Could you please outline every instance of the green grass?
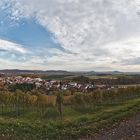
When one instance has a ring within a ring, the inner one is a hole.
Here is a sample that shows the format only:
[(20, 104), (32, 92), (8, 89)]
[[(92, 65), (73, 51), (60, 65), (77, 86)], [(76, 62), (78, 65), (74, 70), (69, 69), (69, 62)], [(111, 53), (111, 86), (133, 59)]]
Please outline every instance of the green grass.
[(18, 117), (12, 116), (7, 114), (0, 117), (0, 132), (1, 136), (5, 136), (7, 138), (15, 140), (78, 140), (79, 138), (86, 137), (94, 137), (101, 129), (102, 128), (108, 128), (112, 126), (112, 125), (125, 118), (135, 114), (140, 111), (140, 98), (136, 98), (138, 99), (133, 99), (126, 101), (118, 103), (113, 103), (95, 106), (90, 107), (92, 106), (71, 107), (63, 107), (63, 120), (60, 120), (59, 115), (56, 109), (52, 108), (48, 108), (42, 115), (39, 115), (39, 113), (35, 111), (33, 112), (26, 112), (22, 114)]

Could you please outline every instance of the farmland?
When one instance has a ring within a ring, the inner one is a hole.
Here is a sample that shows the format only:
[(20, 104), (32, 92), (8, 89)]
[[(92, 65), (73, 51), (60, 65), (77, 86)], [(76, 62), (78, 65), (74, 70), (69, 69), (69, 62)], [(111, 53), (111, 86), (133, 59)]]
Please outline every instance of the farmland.
[[(110, 128), (116, 124), (123, 119), (140, 112), (140, 85), (140, 77), (138, 76), (115, 75), (97, 76), (75, 76), (67, 75), (66, 74), (67, 78), (59, 75), (55, 76), (52, 76), (32, 74), (32, 75), (21, 75), (2, 76), (0, 84), (0, 138), (8, 140), (67, 140), (74, 140), (91, 138), (93, 139), (102, 129), (106, 129)], [(45, 78), (53, 78), (48, 80)]]
[[(93, 93), (75, 93), (72, 95), (65, 95), (62, 90), (58, 91), (55, 95), (44, 95), (37, 92), (33, 94), (25, 93), (19, 90), (13, 93), (11, 92), (2, 92), (0, 95), (0, 100), (1, 104), (0, 109), (0, 133), (1, 137), (6, 139), (21, 140), (36, 140), (40, 139), (45, 140), (61, 140), (65, 139), (69, 140), (74, 139), (76, 140), (82, 138), (95, 137), (97, 133), (99, 133), (101, 129), (105, 129), (110, 127), (118, 122), (122, 119), (135, 114), (135, 113), (140, 112), (140, 86), (132, 87), (122, 88), (115, 90), (100, 90)], [(60, 110), (60, 104), (61, 106), (61, 113)]]
[[(99, 132), (101, 128), (107, 128), (111, 126), (112, 124), (116, 123), (122, 119), (131, 115), (135, 114), (135, 113), (140, 111), (140, 98), (137, 99), (130, 100), (116, 104), (105, 104), (102, 106), (97, 106), (91, 109), (90, 107), (84, 108), (73, 109), (71, 108), (64, 108), (63, 121), (56, 117), (59, 114), (57, 114), (54, 109), (54, 114), (52, 110), (50, 116), (44, 118), (39, 118), (39, 116), (35, 113), (26, 112), (25, 114), (21, 114), (18, 118), (7, 114), (3, 115), (4, 116), (0, 118), (0, 130), (1, 136), (5, 137), (8, 139), (17, 139), (22, 140), (22, 139), (26, 140), (27, 139), (33, 140), (44, 139), (42, 140), (48, 139), (52, 140), (56, 139), (60, 140), (67, 139), (78, 139), (82, 137), (93, 137)], [(49, 111), (48, 109), (48, 113), (50, 113)]]

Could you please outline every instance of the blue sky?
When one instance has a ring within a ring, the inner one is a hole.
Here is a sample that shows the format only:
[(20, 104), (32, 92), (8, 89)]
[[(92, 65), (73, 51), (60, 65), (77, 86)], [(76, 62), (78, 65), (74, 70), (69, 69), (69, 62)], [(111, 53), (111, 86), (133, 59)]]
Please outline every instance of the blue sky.
[(106, 0), (52, 0), (0, 0), (0, 69), (33, 69), (48, 70), (52, 69), (59, 70), (81, 71), (84, 70), (88, 71), (92, 70), (101, 71), (117, 70), (126, 71), (140, 71), (140, 29), (138, 28), (140, 25), (140, 19), (139, 14), (140, 10), (139, 6), (140, 2), (137, 0), (129, 1), (131, 0), (117, 0), (119, 1)]

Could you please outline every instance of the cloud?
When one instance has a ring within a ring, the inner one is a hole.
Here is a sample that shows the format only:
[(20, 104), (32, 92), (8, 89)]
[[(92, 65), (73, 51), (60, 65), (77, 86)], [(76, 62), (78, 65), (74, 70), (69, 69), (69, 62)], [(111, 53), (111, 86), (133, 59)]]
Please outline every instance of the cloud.
[[(50, 31), (55, 39), (61, 46), (61, 47), (68, 52), (61, 50), (49, 48), (51, 49), (45, 51), (51, 55), (45, 55), (44, 48), (42, 52), (45, 56), (37, 54), (33, 54), (32, 58), (38, 58), (37, 66), (40, 66), (40, 68), (55, 69), (80, 70), (92, 70), (100, 68), (103, 70), (108, 68), (111, 69), (127, 70), (129, 66), (124, 65), (125, 61), (134, 59), (140, 55), (139, 43), (140, 29), (140, 19), (138, 13), (140, 10), (139, 6), (140, 2), (137, 0), (129, 1), (131, 0), (118, 0), (116, 1), (110, 0), (49, 0), (12, 0), (12, 1), (8, 10), (9, 16), (11, 20), (17, 22), (23, 19), (27, 20), (31, 18), (35, 19), (37, 23), (44, 27), (45, 29)], [(140, 69), (138, 66), (139, 60), (138, 63), (133, 63), (133, 65)], [(34, 62), (30, 57), (27, 61)]]
[(21, 46), (23, 45), (18, 44), (8, 41), (0, 39), (0, 51), (5, 51), (17, 53), (25, 54), (27, 51), (26, 49)]

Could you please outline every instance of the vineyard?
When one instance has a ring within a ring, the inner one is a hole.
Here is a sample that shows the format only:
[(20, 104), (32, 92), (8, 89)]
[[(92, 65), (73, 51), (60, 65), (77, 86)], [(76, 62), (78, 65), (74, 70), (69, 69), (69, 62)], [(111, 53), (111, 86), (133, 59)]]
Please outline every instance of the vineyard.
[(88, 93), (75, 93), (72, 95), (65, 95), (61, 90), (54, 95), (46, 95), (39, 93), (35, 94), (25, 93), (17, 89), (16, 92), (8, 92), (4, 91), (0, 93), (0, 138), (3, 137), (7, 140), (40, 140), (66, 140), (64, 139), (71, 140), (71, 139), (76, 140), (82, 137), (93, 137), (102, 128), (110, 127), (110, 126), (123, 118), (140, 111), (140, 87), (134, 86), (135, 87), (121, 88), (109, 90), (99, 90), (94, 92)]
[[(51, 109), (56, 111), (55, 112), (58, 116), (59, 118), (60, 109), (59, 109), (59, 105), (64, 106), (60, 108), (64, 108), (70, 107), (75, 109), (76, 108), (81, 108), (85, 107), (86, 108), (87, 106), (93, 108), (97, 106), (104, 105), (104, 104), (117, 103), (130, 99), (140, 97), (140, 87), (129, 87), (127, 88), (123, 88), (112, 90), (99, 90), (95, 92), (91, 93), (85, 93), (87, 94), (81, 93), (74, 93), (74, 95), (70, 95), (66, 96), (63, 95), (63, 91), (57, 91), (59, 92), (55, 95), (46, 95), (42, 94), (32, 95), (28, 93), (25, 93), (19, 90), (15, 90), (17, 91), (13, 93), (11, 92), (1, 92), (0, 95), (0, 115), (3, 115), (10, 114), (17, 117), (22, 114), (26, 112), (35, 112), (42, 116), (47, 113), (47, 111)], [(61, 97), (57, 96), (61, 94)], [(58, 97), (62, 99), (58, 100)]]

